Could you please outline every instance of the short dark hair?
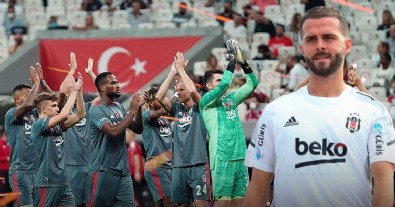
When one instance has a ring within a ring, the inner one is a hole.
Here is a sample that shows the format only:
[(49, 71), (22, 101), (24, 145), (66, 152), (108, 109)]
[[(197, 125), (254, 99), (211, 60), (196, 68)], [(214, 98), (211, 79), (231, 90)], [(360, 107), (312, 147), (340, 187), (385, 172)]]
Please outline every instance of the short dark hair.
[(380, 41), (379, 44), (381, 44), (381, 46), (385, 48), (388, 53), (390, 50), (390, 46), (388, 42), (384, 41)]
[(26, 89), (31, 89), (31, 86), (24, 84), (19, 84), (15, 86), (13, 90), (13, 94), (14, 93), (17, 91), (24, 90), (22, 89), (28, 88)]
[(95, 85), (99, 93), (100, 93), (100, 86), (103, 85), (106, 80), (107, 76), (114, 73), (110, 72), (103, 72), (99, 74), (98, 74), (95, 80)]
[(37, 109), (38, 113), (41, 113), (41, 107), (43, 102), (48, 101), (57, 101), (58, 98), (56, 93), (47, 93), (43, 92), (45, 93), (41, 93), (35, 98), (34, 102), (35, 106)]
[(148, 101), (151, 101), (155, 99), (155, 95), (156, 95), (158, 91), (158, 87), (154, 87), (156, 86), (152, 87), (148, 90)]
[(306, 20), (311, 19), (318, 19), (327, 17), (331, 17), (335, 18), (339, 20), (342, 33), (346, 36), (349, 36), (349, 23), (346, 17), (337, 9), (332, 7), (324, 6), (318, 6), (308, 10), (302, 18), (301, 23), (301, 31), (300, 33), (303, 38), (303, 26)]
[(386, 52), (382, 54), (382, 57), (385, 57), (390, 63), (392, 60), (392, 58), (390, 54)]
[(281, 27), (285, 32), (285, 26), (283, 24), (277, 23), (276, 26)]
[(213, 79), (214, 74), (223, 74), (224, 72), (222, 70), (218, 69), (212, 69), (214, 70), (210, 70), (206, 71), (203, 77), (203, 83), (206, 88), (206, 83), (211, 82)]

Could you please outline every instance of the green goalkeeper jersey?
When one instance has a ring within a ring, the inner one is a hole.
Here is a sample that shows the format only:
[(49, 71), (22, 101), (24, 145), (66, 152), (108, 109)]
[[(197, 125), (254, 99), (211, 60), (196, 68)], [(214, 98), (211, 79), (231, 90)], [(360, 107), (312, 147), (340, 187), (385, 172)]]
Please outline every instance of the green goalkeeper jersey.
[(210, 163), (213, 163), (215, 157), (220, 160), (228, 161), (244, 159), (246, 152), (246, 141), (241, 121), (239, 119), (237, 107), (240, 104), (254, 91), (258, 84), (258, 80), (254, 73), (246, 74), (246, 83), (242, 87), (231, 93), (224, 95), (229, 87), (233, 77), (233, 73), (229, 71), (225, 70), (221, 81), (218, 86), (204, 95), (201, 100), (199, 105), (203, 121), (210, 137), (209, 144)]

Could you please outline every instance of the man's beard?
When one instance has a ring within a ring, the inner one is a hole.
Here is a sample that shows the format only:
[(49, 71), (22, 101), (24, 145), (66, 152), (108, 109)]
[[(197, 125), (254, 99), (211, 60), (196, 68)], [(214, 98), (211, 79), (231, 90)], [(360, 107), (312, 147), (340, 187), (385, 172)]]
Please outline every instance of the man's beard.
[[(306, 57), (305, 58), (307, 64), (310, 71), (316, 75), (319, 76), (326, 77), (336, 72), (340, 67), (340, 66), (342, 63), (344, 61), (341, 53), (336, 53), (334, 57), (330, 54), (325, 52), (318, 52), (310, 59)], [(323, 67), (319, 67), (321, 68), (316, 67), (313, 62), (316, 57), (320, 55), (329, 55), (331, 61), (329, 66), (325, 68)]]
[(110, 92), (112, 93), (108, 93), (107, 96), (111, 99), (118, 98), (122, 95), (114, 92)]

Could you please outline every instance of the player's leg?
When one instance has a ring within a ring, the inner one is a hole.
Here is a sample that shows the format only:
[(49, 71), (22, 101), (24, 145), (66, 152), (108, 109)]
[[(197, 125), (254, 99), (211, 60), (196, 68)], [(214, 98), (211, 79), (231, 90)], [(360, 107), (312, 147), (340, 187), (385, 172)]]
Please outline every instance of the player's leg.
[(120, 176), (119, 179), (120, 179), (118, 189), (116, 189), (115, 201), (113, 207), (134, 207), (135, 205), (134, 196), (133, 183), (130, 175), (126, 175), (128, 176)]
[(74, 196), (75, 201), (75, 205), (78, 206), (82, 204), (82, 200), (84, 193), (83, 195), (84, 186), (82, 181), (84, 181), (83, 170), (83, 166), (78, 166), (66, 165), (65, 168), (65, 172), (69, 186)]
[(88, 206), (89, 202), (90, 202), (91, 194), (91, 185), (92, 179), (90, 174), (89, 173), (89, 166), (84, 166), (83, 169), (82, 174), (83, 172), (83, 189), (82, 204), (77, 207), (83, 207)]
[(68, 186), (62, 186), (64, 187), (59, 187), (61, 193), (59, 202), (59, 206), (66, 207), (71, 207), (76, 206), (75, 203), (75, 199), (70, 187)]
[(120, 180), (115, 176), (109, 173), (101, 171), (100, 171), (91, 175), (92, 182), (91, 183), (91, 196), (90, 205), (88, 206), (94, 207), (109, 206), (113, 206), (113, 201), (115, 197), (116, 191), (118, 188), (119, 182)]
[(40, 206), (48, 207), (59, 206), (59, 204), (63, 191), (62, 187), (36, 187), (34, 191), (34, 206)]
[(16, 172), (14, 173), (9, 175), (10, 187), (11, 187), (13, 192), (17, 192), (21, 193), (16, 199), (16, 204), (19, 206), (33, 206), (33, 192), (34, 186), (33, 188), (34, 182), (34, 173), (24, 173)]
[(210, 198), (210, 189), (211, 189), (209, 181), (210, 181), (210, 172), (208, 164), (199, 164), (188, 168), (186, 172), (187, 173), (188, 181), (189, 186), (192, 188), (194, 200), (194, 206), (197, 207), (207, 207), (208, 203), (208, 201)]
[(216, 207), (226, 207), (231, 206), (233, 183), (234, 181), (234, 171), (231, 169), (229, 169), (229, 162), (216, 159), (213, 164), (212, 174), (213, 192), (215, 204)]
[(188, 186), (187, 179), (186, 181), (187, 177), (185, 175), (185, 167), (174, 167), (171, 174), (172, 176), (171, 193), (171, 202), (174, 204), (178, 204), (179, 207), (188, 207), (190, 204), (192, 199), (191, 190)]
[(235, 178), (233, 187), (232, 198), (232, 206), (235, 207), (241, 207), (247, 190), (249, 180), (248, 171), (247, 167), (244, 164), (244, 160), (236, 160), (238, 161), (233, 161), (229, 162), (230, 166), (228, 167), (231, 168), (235, 173)]
[(145, 170), (144, 172), (144, 176), (149, 188), (155, 202), (155, 206), (159, 207), (160, 206), (164, 205), (165, 200), (169, 202), (170, 194), (170, 177), (171, 175), (169, 170), (168, 169), (156, 168), (158, 169), (149, 170)]

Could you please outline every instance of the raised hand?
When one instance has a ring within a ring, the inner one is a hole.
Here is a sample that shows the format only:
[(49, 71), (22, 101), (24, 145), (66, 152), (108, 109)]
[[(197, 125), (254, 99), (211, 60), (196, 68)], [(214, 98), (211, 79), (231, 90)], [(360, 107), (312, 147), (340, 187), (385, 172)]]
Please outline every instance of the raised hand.
[(174, 63), (175, 67), (178, 71), (183, 70), (185, 69), (188, 63), (188, 59), (187, 62), (184, 58), (183, 54), (181, 52), (177, 52), (175, 57), (174, 58)]
[(67, 77), (65, 81), (66, 81), (67, 84), (68, 82), (68, 88), (70, 92), (77, 92), (78, 90), (78, 84), (75, 80), (73, 76), (69, 76), (71, 77)]
[(88, 74), (92, 72), (93, 72), (93, 68), (92, 70), (93, 66), (94, 60), (91, 58), (88, 59), (88, 65), (86, 69), (85, 67), (85, 72)]
[(145, 100), (143, 96), (140, 92), (140, 91), (134, 95), (133, 96), (131, 99), (130, 106), (130, 110), (132, 113), (136, 113), (139, 109), (145, 102)]
[(226, 56), (227, 59), (230, 60), (236, 60), (237, 50), (238, 46), (239, 48), (237, 40), (233, 39), (230, 39), (226, 41), (226, 45), (228, 53)]
[(77, 64), (76, 57), (74, 52), (70, 52), (70, 61), (69, 65), (70, 69), (70, 72), (72, 72), (72, 76), (77, 68)]
[(32, 66), (30, 66), (29, 70), (29, 74), (30, 78), (29, 78), (32, 83), (33, 84), (37, 85), (41, 82), (40, 81), (39, 77), (34, 67)]
[(43, 75), (42, 67), (40, 63), (38, 61), (36, 64), (36, 72), (39, 77), (40, 81), (44, 80)]
[(178, 71), (175, 65), (175, 60), (174, 60), (171, 67), (170, 73), (177, 74), (178, 72)]
[(78, 72), (78, 79), (76, 83), (77, 87), (76, 85), (78, 91), (82, 91), (83, 87), (83, 80), (82, 76), (80, 72)]

